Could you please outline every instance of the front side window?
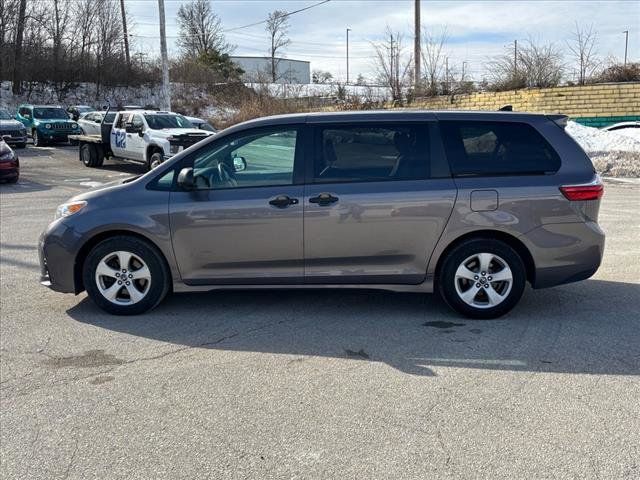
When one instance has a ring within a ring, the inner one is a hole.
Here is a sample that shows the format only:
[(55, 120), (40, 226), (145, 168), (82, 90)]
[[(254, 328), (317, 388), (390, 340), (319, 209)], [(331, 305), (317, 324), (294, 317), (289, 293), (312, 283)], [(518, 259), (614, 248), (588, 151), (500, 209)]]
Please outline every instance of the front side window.
[(454, 176), (526, 175), (555, 173), (560, 168), (560, 160), (557, 154), (544, 138), (530, 125), (524, 123), (510, 122), (460, 121), (441, 121), (441, 128), (446, 152)]
[(294, 163), (298, 133), (296, 128), (287, 127), (282, 129), (271, 129), (267, 131), (260, 131), (248, 132), (229, 140), (224, 139), (220, 141), (214, 142), (197, 153), (193, 163), (195, 185), (197, 189), (223, 189), (249, 187), (280, 186), (293, 184)]
[(144, 123), (141, 115), (136, 115), (138, 114), (134, 115), (131, 121), (132, 126), (133, 126), (137, 128), (142, 128), (144, 127)]
[(120, 129), (124, 129), (127, 122), (131, 115), (127, 114), (121, 114), (118, 118), (118, 120), (114, 128)]
[(368, 181), (411, 180), (428, 178), (430, 168), (429, 139), (427, 127), (423, 125), (389, 126), (360, 126), (328, 127), (320, 129), (318, 149), (314, 163), (314, 183)]

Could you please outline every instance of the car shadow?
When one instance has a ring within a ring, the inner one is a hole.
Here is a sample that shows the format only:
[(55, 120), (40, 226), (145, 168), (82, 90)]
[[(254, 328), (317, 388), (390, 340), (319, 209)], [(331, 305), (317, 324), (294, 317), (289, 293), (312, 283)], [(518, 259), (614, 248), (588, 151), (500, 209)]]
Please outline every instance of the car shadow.
[(220, 291), (198, 294), (175, 294), (150, 313), (136, 317), (119, 317), (105, 314), (86, 298), (67, 311), (77, 321), (114, 331), (190, 347), (278, 354), (303, 357), (331, 357), (384, 363), (408, 374), (432, 376), (453, 368), (584, 374), (633, 375), (640, 374), (640, 318), (636, 304), (640, 296), (640, 284), (593, 280), (544, 290), (527, 290), (519, 306), (502, 319), (482, 321), (464, 319), (448, 309), (438, 296), (361, 290), (320, 289), (316, 290)]

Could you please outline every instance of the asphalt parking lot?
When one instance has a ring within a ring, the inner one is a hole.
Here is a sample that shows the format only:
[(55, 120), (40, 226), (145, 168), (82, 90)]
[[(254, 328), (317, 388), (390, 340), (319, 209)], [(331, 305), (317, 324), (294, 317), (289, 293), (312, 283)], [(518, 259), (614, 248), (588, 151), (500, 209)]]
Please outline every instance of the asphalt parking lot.
[(19, 185), (0, 185), (1, 371), (0, 445), (2, 478), (201, 478), (383, 478), (640, 478), (640, 183), (607, 182), (600, 222), (608, 236), (603, 266), (591, 280), (545, 290), (527, 290), (520, 305), (505, 319), (473, 322), (456, 316), (435, 296), (367, 291), (227, 292), (175, 295), (145, 316), (126, 318), (104, 315), (86, 297), (56, 294), (38, 284), (37, 239), (59, 205), (70, 196), (119, 177), (143, 172), (139, 165), (106, 163), (102, 169), (84, 168), (74, 147), (29, 148), (20, 151), (22, 174)]

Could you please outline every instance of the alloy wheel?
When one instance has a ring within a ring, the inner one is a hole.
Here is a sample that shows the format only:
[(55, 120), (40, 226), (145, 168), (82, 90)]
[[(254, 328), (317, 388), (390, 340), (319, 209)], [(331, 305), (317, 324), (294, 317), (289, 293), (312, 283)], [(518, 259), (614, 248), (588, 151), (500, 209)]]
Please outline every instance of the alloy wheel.
[(491, 308), (500, 304), (508, 297), (513, 285), (513, 274), (507, 262), (499, 256), (491, 253), (477, 253), (465, 259), (456, 270), (454, 281), (457, 294), (466, 304), (476, 308)]
[(139, 256), (127, 251), (116, 251), (104, 256), (95, 269), (95, 280), (100, 294), (110, 302), (119, 305), (132, 305), (141, 301), (149, 291), (151, 283), (151, 274), (147, 265)]

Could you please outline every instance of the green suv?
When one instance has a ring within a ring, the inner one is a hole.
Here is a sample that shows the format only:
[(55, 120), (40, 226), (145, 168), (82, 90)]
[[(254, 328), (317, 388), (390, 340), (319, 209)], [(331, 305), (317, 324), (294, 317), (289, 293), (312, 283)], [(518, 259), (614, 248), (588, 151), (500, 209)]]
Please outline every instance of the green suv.
[(27, 129), (31, 134), (35, 146), (38, 147), (50, 143), (65, 142), (69, 141), (68, 136), (83, 133), (77, 123), (71, 119), (65, 110), (59, 106), (48, 106), (24, 104), (19, 106), (16, 116), (16, 120), (20, 121)]

